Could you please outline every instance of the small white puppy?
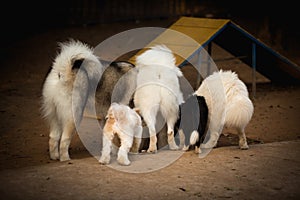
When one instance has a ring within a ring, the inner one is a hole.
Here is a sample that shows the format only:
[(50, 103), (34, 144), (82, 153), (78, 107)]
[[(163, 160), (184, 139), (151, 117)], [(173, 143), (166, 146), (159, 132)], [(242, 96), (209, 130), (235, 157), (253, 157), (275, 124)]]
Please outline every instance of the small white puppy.
[(102, 164), (109, 164), (110, 160), (110, 156), (112, 148), (112, 142), (116, 134), (119, 138), (121, 143), (118, 153), (117, 160), (119, 164), (124, 165), (130, 165), (131, 162), (129, 161), (128, 156), (129, 151), (134, 153), (138, 153), (141, 141), (142, 133), (142, 122), (141, 118), (136, 111), (130, 108), (129, 106), (116, 103), (112, 103), (108, 111), (106, 118), (106, 122), (104, 126), (103, 133), (103, 141), (102, 154), (99, 161)]

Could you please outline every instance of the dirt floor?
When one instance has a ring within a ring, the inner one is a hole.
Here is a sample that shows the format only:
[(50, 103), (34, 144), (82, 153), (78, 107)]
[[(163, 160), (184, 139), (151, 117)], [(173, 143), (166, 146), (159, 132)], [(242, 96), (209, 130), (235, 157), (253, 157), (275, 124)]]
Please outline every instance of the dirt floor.
[[(6, 48), (2, 54), (0, 80), (0, 167), (1, 181), (0, 190), (3, 194), (4, 199), (36, 199), (41, 196), (45, 199), (55, 199), (61, 197), (61, 199), (86, 199), (76, 194), (82, 189), (84, 190), (83, 194), (89, 199), (107, 198), (112, 199), (151, 199), (155, 198), (164, 199), (186, 198), (219, 199), (227, 198), (238, 199), (242, 198), (248, 199), (299, 199), (300, 195), (298, 190), (300, 173), (299, 146), (300, 133), (299, 129), (300, 115), (300, 86), (280, 86), (271, 84), (266, 78), (258, 74), (257, 90), (254, 99), (251, 82), (251, 71), (249, 67), (244, 65), (238, 60), (233, 60), (216, 63), (219, 68), (234, 70), (247, 85), (255, 107), (254, 115), (246, 129), (247, 138), (251, 148), (247, 151), (241, 151), (237, 149), (237, 138), (234, 131), (229, 129), (224, 130), (217, 147), (204, 159), (197, 159), (192, 152), (188, 152), (176, 161), (174, 166), (169, 166), (161, 171), (144, 174), (130, 174), (112, 170), (104, 166), (99, 165), (97, 161), (91, 157), (76, 134), (71, 145), (70, 154), (72, 161), (65, 163), (50, 160), (48, 153), (48, 128), (40, 113), (41, 88), (46, 74), (57, 51), (57, 42), (65, 41), (69, 38), (75, 38), (94, 46), (110, 36), (128, 29), (147, 26), (167, 27), (173, 21), (165, 21), (161, 20), (135, 23), (128, 22), (87, 27), (58, 29), (49, 30), (15, 42)], [(264, 157), (273, 159), (280, 155), (284, 157), (285, 153), (294, 151), (296, 155), (287, 153), (286, 158), (272, 171), (276, 163), (268, 162), (263, 170), (251, 169), (264, 161)], [(60, 189), (52, 190), (48, 188), (42, 189), (43, 185), (56, 184), (51, 177), (42, 173), (52, 174), (54, 170), (61, 173), (55, 178), (66, 179)], [(183, 71), (187, 79), (194, 83), (196, 78), (193, 68), (185, 67)], [(213, 45), (214, 56), (219, 59), (228, 56), (222, 49)], [(168, 188), (169, 181), (174, 185), (175, 180), (176, 193)], [(237, 173), (246, 166), (251, 170), (243, 174)], [(30, 189), (26, 189), (26, 181), (22, 181), (23, 176), (30, 182)], [(39, 179), (43, 180), (45, 184), (31, 186)], [(93, 196), (97, 187), (103, 195)], [(19, 186), (23, 194), (13, 194)], [(229, 175), (236, 178), (228, 178), (223, 170), (228, 170)], [(191, 181), (202, 183), (196, 188)], [(87, 186), (93, 181), (93, 189)], [(276, 150), (273, 156), (270, 148)], [(5, 181), (11, 182), (5, 188)], [(260, 176), (259, 180), (250, 177)], [(95, 173), (87, 171), (97, 169)], [(9, 176), (16, 178), (13, 182)], [(266, 191), (261, 187), (269, 187)], [(76, 179), (77, 173), (80, 180)], [(285, 148), (291, 148), (287, 152)]]

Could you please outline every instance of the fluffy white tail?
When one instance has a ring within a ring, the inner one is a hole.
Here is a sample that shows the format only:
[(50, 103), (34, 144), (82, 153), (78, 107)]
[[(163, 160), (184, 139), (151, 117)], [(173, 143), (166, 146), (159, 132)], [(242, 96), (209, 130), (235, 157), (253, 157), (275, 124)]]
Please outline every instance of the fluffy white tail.
[(95, 79), (99, 78), (103, 70), (100, 62), (97, 57), (93, 53), (93, 49), (86, 44), (82, 43), (83, 42), (72, 40), (72, 39), (66, 42), (60, 43), (59, 44), (60, 49), (61, 51), (60, 52), (55, 59), (52, 67), (58, 74), (61, 80), (67, 81), (71, 79), (72, 79), (72, 69), (76, 68), (80, 68), (80, 67), (83, 62), (88, 63), (85, 68), (86, 71), (88, 75), (89, 79)]
[(199, 139), (199, 135), (198, 131), (194, 130), (191, 134), (190, 139), (190, 145), (194, 145)]

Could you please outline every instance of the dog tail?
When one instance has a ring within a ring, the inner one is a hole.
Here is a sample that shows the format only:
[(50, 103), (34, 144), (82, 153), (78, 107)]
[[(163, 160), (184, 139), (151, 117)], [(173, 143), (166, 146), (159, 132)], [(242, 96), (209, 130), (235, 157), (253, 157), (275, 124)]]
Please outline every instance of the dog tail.
[(157, 65), (168, 66), (176, 69), (176, 59), (174, 55), (170, 49), (167, 46), (163, 45), (155, 45), (157, 46), (152, 46), (152, 47), (136, 57), (136, 65), (142, 67), (140, 66)]
[(55, 59), (53, 63), (52, 69), (56, 72), (58, 76), (61, 80), (66, 81), (74, 80), (74, 72), (78, 70), (83, 66), (87, 73), (89, 80), (100, 78), (103, 68), (97, 56), (95, 56), (93, 52), (93, 48), (82, 42), (77, 40), (70, 39), (68, 42), (58, 43), (60, 48), (60, 52)]
[(198, 131), (194, 130), (191, 134), (190, 139), (190, 145), (192, 145), (196, 144), (196, 143), (199, 139), (199, 135)]

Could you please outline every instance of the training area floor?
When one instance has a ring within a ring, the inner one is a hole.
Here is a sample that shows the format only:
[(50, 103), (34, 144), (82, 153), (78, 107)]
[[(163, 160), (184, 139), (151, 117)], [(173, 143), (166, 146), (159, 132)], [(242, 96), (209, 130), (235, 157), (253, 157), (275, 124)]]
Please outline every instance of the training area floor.
[[(128, 22), (86, 27), (74, 27), (55, 29), (33, 35), (25, 39), (17, 41), (6, 47), (2, 54), (0, 80), (0, 115), (1, 119), (0, 128), (0, 199), (138, 199), (269, 199), (300, 199), (299, 187), (300, 183), (300, 138), (299, 126), (300, 118), (300, 86), (283, 86), (273, 85), (260, 75), (257, 76), (258, 80), (255, 98), (252, 98), (251, 83), (251, 69), (237, 60), (227, 60), (223, 62), (216, 62), (217, 66), (223, 69), (231, 69), (237, 72), (239, 76), (247, 85), (255, 107), (253, 117), (246, 129), (250, 150), (238, 150), (237, 139), (234, 130), (224, 129), (223, 133), (217, 146), (205, 158), (200, 158), (192, 151), (183, 153), (175, 161), (160, 169), (145, 173), (129, 173), (106, 166), (100, 165), (96, 159), (88, 153), (76, 134), (72, 140), (70, 154), (72, 160), (65, 162), (53, 161), (49, 159), (48, 150), (48, 128), (40, 113), (42, 83), (57, 52), (57, 42), (62, 42), (70, 38), (78, 39), (91, 45), (95, 46), (107, 38), (122, 31), (138, 27), (150, 26), (167, 27), (172, 22), (160, 20), (137, 23)], [(183, 68), (183, 73), (192, 84), (196, 81), (195, 70), (188, 66)], [(219, 61), (228, 54), (213, 44), (213, 54)], [(160, 153), (153, 155), (161, 158)]]

